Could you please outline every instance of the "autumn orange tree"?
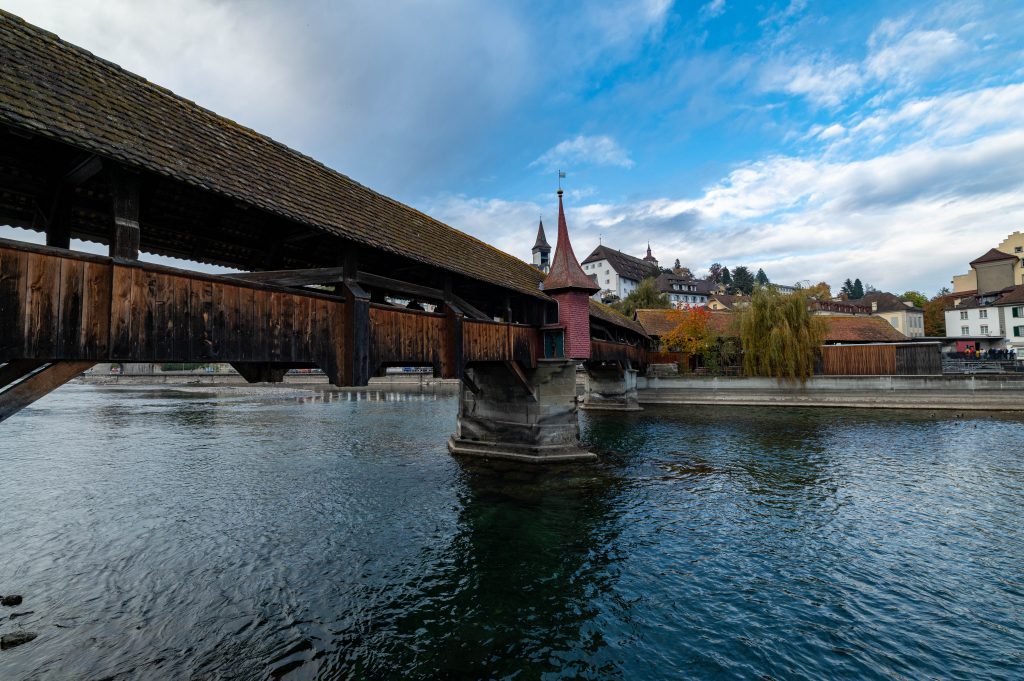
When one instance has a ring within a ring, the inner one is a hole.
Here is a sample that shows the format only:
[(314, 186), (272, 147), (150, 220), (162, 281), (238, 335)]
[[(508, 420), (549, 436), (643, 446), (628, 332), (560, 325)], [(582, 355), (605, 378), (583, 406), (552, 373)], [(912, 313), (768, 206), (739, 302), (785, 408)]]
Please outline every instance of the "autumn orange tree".
[(716, 338), (710, 329), (710, 321), (711, 313), (705, 308), (690, 308), (684, 312), (681, 322), (671, 331), (661, 338), (668, 350), (683, 352), (693, 356), (702, 356), (708, 353), (713, 346)]

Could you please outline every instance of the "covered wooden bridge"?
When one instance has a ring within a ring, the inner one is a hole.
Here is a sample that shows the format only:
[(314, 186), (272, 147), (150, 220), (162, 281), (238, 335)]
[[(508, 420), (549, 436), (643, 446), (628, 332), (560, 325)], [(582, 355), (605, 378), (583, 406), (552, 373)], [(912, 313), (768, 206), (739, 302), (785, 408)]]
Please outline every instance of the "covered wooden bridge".
[[(440, 376), (473, 380), (466, 368), (481, 363), (501, 364), (526, 387), (539, 361), (559, 358), (545, 338), (562, 330), (558, 303), (542, 290), (544, 275), (532, 266), (360, 184), (314, 160), (128, 72), (10, 14), (0, 13), (0, 223), (46, 233), (46, 246), (0, 241), (0, 420), (98, 362), (229, 362), (250, 381), (278, 380), (289, 368), (320, 367), (335, 385), (360, 386), (392, 364), (430, 366)], [(592, 361), (639, 369), (644, 364), (647, 338), (635, 323), (594, 304)], [(236, 269), (238, 274), (219, 276), (141, 262), (139, 251)], [(109, 246), (108, 257), (69, 250), (72, 238)]]

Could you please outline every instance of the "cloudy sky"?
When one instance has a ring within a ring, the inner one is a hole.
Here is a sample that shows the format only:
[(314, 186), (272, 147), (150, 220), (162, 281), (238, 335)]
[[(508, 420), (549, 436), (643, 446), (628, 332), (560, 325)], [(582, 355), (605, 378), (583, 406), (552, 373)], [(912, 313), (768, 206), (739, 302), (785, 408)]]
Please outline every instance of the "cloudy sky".
[(554, 226), (556, 170), (566, 170), (567, 211), (577, 254), (587, 254), (598, 242), (640, 255), (648, 242), (664, 264), (678, 258), (697, 272), (714, 262), (764, 268), (774, 282), (862, 279), (883, 290), (934, 292), (1024, 221), (1024, 3), (976, 2), (657, 0), (562, 3), (438, 0), (430, 2), (315, 2), (192, 0), (141, 3), (130, 0), (5, 0), (3, 7), (147, 78), (321, 160), (337, 170), (522, 258), (529, 258), (539, 214)]

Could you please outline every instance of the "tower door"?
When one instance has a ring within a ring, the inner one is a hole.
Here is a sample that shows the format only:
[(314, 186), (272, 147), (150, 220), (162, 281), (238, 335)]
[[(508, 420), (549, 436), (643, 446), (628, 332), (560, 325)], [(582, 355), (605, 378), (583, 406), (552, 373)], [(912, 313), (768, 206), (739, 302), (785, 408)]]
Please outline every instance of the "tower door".
[(544, 332), (544, 357), (548, 359), (560, 358), (564, 357), (564, 332), (561, 330), (549, 330)]

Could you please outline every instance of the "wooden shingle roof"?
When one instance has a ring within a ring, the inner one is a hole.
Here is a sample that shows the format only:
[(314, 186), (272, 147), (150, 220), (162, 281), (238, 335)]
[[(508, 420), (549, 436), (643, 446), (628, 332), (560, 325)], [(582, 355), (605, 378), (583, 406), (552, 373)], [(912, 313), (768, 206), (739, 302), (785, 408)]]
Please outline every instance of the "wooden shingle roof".
[(627, 329), (637, 334), (642, 337), (648, 337), (647, 333), (642, 325), (636, 321), (628, 318), (609, 306), (599, 302), (591, 298), (589, 301), (589, 312), (591, 317), (602, 322)]
[(548, 274), (544, 281), (544, 290), (548, 292), (569, 289), (575, 289), (590, 292), (595, 292), (601, 289), (592, 278), (584, 272), (576, 258), (568, 234), (568, 230), (563, 207), (563, 189), (557, 191), (559, 205), (558, 222), (558, 232), (555, 251)]
[[(649, 336), (660, 338), (673, 330), (686, 319), (688, 314), (687, 310), (665, 309), (637, 309), (636, 314), (637, 320)], [(738, 335), (738, 330), (734, 328), (738, 316), (732, 312), (719, 312), (709, 311), (708, 326), (711, 331), (720, 335)]]
[(376, 249), (533, 296), (543, 297), (537, 286), (543, 276), (530, 265), (365, 186), (284, 145), (202, 107), (59, 38), (0, 9), (0, 124), (58, 141), (132, 167), (143, 169), (266, 211), (306, 227)]
[(908, 341), (908, 337), (897, 330), (887, 321), (881, 317), (869, 316), (825, 316), (827, 327), (825, 338), (826, 343), (891, 342)]

